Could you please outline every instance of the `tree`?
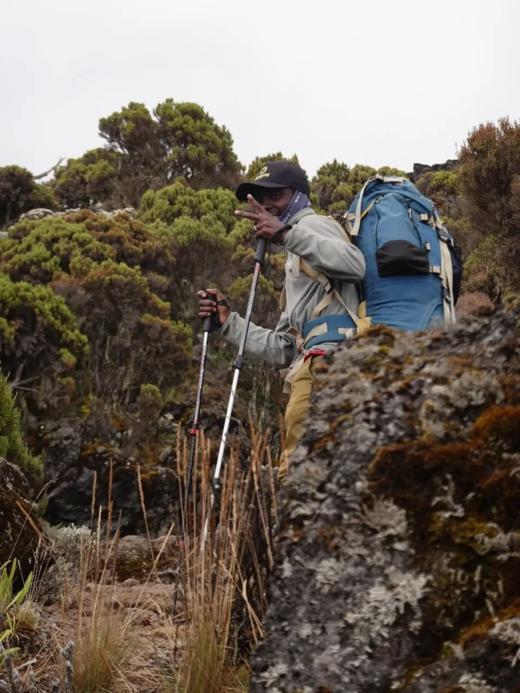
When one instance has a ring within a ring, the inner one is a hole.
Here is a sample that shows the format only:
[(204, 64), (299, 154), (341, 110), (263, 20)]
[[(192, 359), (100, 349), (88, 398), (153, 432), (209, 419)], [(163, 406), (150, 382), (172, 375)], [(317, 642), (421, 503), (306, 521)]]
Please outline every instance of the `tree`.
[(202, 107), (193, 103), (176, 103), (170, 98), (156, 107), (154, 114), (158, 120), (159, 134), (167, 153), (167, 181), (171, 181), (180, 176), (197, 188), (212, 187), (219, 185), (234, 185), (242, 168), (233, 150), (233, 142), (230, 132), (223, 126), (218, 126)]
[(497, 124), (485, 123), (471, 131), (459, 154), (460, 161), (459, 178), (460, 189), (463, 197), (463, 208), (475, 235), (475, 248), (468, 259), (468, 266), (473, 272), (481, 274), (485, 288), (489, 291), (490, 281), (495, 299), (508, 291), (520, 292), (520, 246), (519, 242), (520, 222), (520, 123), (503, 118)]
[(334, 159), (331, 163), (327, 163), (320, 167), (311, 182), (311, 192), (315, 197), (319, 208), (327, 213), (342, 212), (346, 210), (347, 203), (353, 196), (353, 189), (351, 183), (349, 182), (350, 170), (349, 166)]
[(351, 168), (346, 164), (335, 159), (331, 162), (327, 163), (320, 167), (311, 182), (311, 192), (316, 206), (324, 212), (331, 215), (341, 215), (347, 210), (356, 195), (368, 179), (377, 173), (381, 175), (390, 175), (407, 176), (403, 171), (388, 166), (384, 166), (377, 169), (366, 165), (356, 164)]
[(172, 320), (170, 304), (160, 299), (152, 290), (148, 281), (139, 268), (110, 260), (86, 264), (79, 257), (71, 265), (70, 275), (63, 275), (54, 282), (55, 291), (67, 298), (67, 303), (77, 316), (80, 327), (89, 340), (91, 354), (88, 367), (89, 389), (96, 395), (126, 406), (137, 399), (141, 384), (150, 383), (162, 388), (172, 386), (182, 381), (191, 356), (191, 329), (180, 321)]
[(144, 104), (132, 102), (120, 111), (100, 120), (100, 135), (107, 141), (109, 149), (120, 155), (121, 190), (124, 200), (137, 207), (142, 195), (147, 189), (156, 189), (166, 186), (180, 176), (195, 188), (233, 184), (242, 169), (233, 150), (232, 138), (227, 129), (218, 125), (201, 107), (193, 103), (176, 103), (171, 98), (156, 106), (152, 116)]
[(13, 165), (0, 168), (0, 227), (5, 227), (12, 223), (23, 213), (35, 208), (42, 207), (53, 209), (58, 208), (58, 203), (51, 190), (47, 185), (36, 183), (31, 172), (21, 167)]
[(247, 170), (245, 177), (246, 180), (250, 180), (256, 177), (264, 166), (270, 161), (287, 160), (299, 166), (299, 161), (297, 155), (293, 153), (292, 157), (286, 157), (280, 152), (275, 153), (255, 158), (250, 164)]
[(171, 301), (186, 321), (192, 322), (194, 318), (192, 304), (196, 289), (211, 284), (223, 288), (232, 270), (230, 263), (234, 247), (242, 241), (242, 235), (236, 233), (245, 226), (250, 230), (250, 224), (237, 221), (233, 213), (238, 203), (232, 192), (221, 188), (194, 190), (185, 183), (178, 181), (171, 185), (158, 191), (148, 191), (143, 195), (140, 212), (140, 219), (158, 231), (165, 240), (171, 242), (176, 259), (177, 272), (172, 277), (174, 289)]
[(68, 160), (66, 165), (57, 168), (53, 188), (62, 205), (69, 208), (80, 207), (88, 207), (96, 203), (101, 203), (107, 208), (114, 208), (122, 203), (121, 197), (116, 194), (119, 181), (120, 155), (116, 152), (102, 148), (87, 151), (81, 158)]

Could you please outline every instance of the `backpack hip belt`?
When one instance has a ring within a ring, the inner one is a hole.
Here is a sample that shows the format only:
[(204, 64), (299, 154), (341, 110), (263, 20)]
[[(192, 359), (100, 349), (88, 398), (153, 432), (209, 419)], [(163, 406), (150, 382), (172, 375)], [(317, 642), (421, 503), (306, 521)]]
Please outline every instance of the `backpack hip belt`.
[(346, 315), (324, 315), (309, 321), (304, 324), (302, 329), (303, 341), (303, 348), (307, 349), (329, 342), (342, 342), (355, 336), (356, 332), (356, 325), (350, 316)]

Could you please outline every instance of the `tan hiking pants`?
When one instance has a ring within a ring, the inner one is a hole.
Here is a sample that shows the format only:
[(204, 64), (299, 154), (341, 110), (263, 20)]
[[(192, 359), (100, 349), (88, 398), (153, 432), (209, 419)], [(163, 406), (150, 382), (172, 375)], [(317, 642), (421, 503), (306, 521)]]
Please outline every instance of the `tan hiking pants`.
[(311, 356), (303, 363), (294, 376), (290, 384), (290, 395), (285, 414), (285, 425), (286, 429), (285, 446), (280, 458), (279, 479), (283, 480), (287, 474), (290, 456), (296, 447), (305, 429), (305, 420), (310, 407), (310, 400), (315, 379), (313, 371), (316, 360), (322, 358), (321, 356)]

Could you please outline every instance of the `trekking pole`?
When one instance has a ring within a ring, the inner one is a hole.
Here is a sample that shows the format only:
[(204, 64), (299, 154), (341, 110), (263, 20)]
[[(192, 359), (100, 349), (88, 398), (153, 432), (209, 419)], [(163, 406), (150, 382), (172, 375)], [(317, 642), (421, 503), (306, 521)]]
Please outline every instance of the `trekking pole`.
[[(230, 394), (221, 439), (216, 465), (212, 481), (211, 508), (212, 510), (215, 500), (215, 496), (220, 492), (220, 477), (226, 446), (227, 439), (240, 372), (243, 366), (245, 348), (258, 281), (263, 265), (268, 243), (267, 239), (263, 238), (259, 238), (255, 256), (255, 264), (253, 278), (244, 319), (244, 326), (242, 336), (237, 354), (233, 365), (234, 371)], [(204, 528), (203, 543), (207, 535), (209, 519), (209, 513)]]
[(209, 333), (212, 332), (215, 326), (215, 316), (211, 315), (204, 319), (203, 328), (203, 335), (202, 352), (200, 364), (199, 376), (194, 415), (192, 423), (188, 432), (192, 436), (189, 460), (188, 464), (186, 486), (186, 507), (191, 490), (194, 463), (198, 446), (199, 435), (201, 430), (200, 421), (200, 415), (204, 382), (209, 339)]

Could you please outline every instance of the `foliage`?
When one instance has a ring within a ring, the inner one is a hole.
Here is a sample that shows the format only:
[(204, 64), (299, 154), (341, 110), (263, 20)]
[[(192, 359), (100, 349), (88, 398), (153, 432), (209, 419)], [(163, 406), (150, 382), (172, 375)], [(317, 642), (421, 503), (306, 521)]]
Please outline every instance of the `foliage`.
[(18, 591), (15, 587), (15, 581), (18, 565), (17, 560), (13, 559), (0, 567), (0, 666), (4, 666), (6, 658), (16, 654), (19, 649), (17, 645), (20, 639), (32, 632), (37, 624), (38, 616), (31, 607), (28, 597), (32, 583), (33, 575), (31, 571), (25, 579)]
[(244, 243), (247, 235), (251, 235), (251, 223), (237, 221), (233, 213), (238, 204), (233, 192), (220, 188), (214, 189), (194, 190), (184, 183), (177, 181), (172, 185), (157, 191), (149, 191), (143, 195), (139, 218), (157, 231), (164, 240), (172, 245), (179, 271), (172, 279), (174, 290), (172, 300), (180, 316), (195, 328), (197, 323), (193, 303), (196, 289), (215, 285), (224, 291), (236, 271), (231, 262), (233, 250), (238, 245)]
[(459, 168), (428, 171), (419, 176), (415, 182), (419, 190), (427, 197), (431, 198), (442, 217), (445, 224), (450, 230), (456, 234), (459, 242), (465, 240), (467, 233), (461, 203), (460, 193)]
[(10, 387), (4, 376), (0, 374), (0, 456), (17, 465), (31, 478), (41, 478), (42, 472), (42, 464), (41, 459), (34, 457), (28, 450), (22, 439), (20, 417), (18, 409), (16, 408), (14, 398)]
[(82, 207), (87, 207), (96, 203), (102, 203), (107, 208), (112, 208), (121, 204), (121, 197), (116, 193), (119, 182), (119, 171), (121, 155), (116, 152), (105, 148), (98, 148), (88, 151), (81, 157), (74, 159), (69, 159), (65, 165), (58, 168), (53, 183), (53, 188), (62, 205), (67, 208)]
[[(460, 187), (463, 197), (464, 211), (471, 225), (480, 237), (480, 244), (475, 250), (472, 262), (485, 269), (493, 286), (492, 296), (499, 296), (509, 291), (520, 292), (520, 247), (518, 243), (518, 230), (520, 226), (520, 123), (503, 118), (497, 124), (485, 123), (474, 129), (469, 135), (460, 152)], [(497, 253), (490, 257), (490, 241), (485, 240), (492, 236), (496, 239), (492, 242)]]
[(176, 103), (170, 98), (156, 106), (152, 116), (144, 104), (132, 102), (122, 110), (100, 120), (100, 135), (107, 140), (109, 149), (119, 154), (121, 189), (122, 198), (128, 203), (137, 206), (142, 195), (148, 189), (158, 189), (181, 177), (195, 187), (210, 187), (220, 184), (232, 184), (242, 168), (234, 153), (231, 135), (225, 127), (217, 125), (203, 108), (193, 103)]
[[(272, 282), (261, 274), (258, 281), (257, 292), (255, 298), (255, 307), (254, 316), (261, 316), (260, 320), (255, 317), (259, 324), (270, 325), (274, 327), (280, 314), (279, 303), (279, 294)], [(251, 287), (253, 275), (249, 275), (236, 277), (232, 282), (228, 288), (227, 295), (234, 309), (237, 310), (243, 314), (246, 306)]]
[(381, 175), (390, 175), (407, 176), (403, 171), (386, 166), (376, 169), (368, 166), (357, 164), (351, 168), (346, 164), (335, 159), (331, 162), (327, 163), (320, 167), (311, 182), (311, 194), (316, 207), (324, 213), (334, 215), (344, 213), (351, 203), (357, 193), (368, 179), (377, 173)]
[(110, 245), (100, 241), (83, 226), (76, 223), (71, 223), (62, 218), (49, 217), (39, 221), (22, 221), (10, 229), (10, 238), (2, 242), (0, 266), (15, 281), (29, 281), (34, 283), (43, 284), (50, 283), (58, 272), (70, 273), (70, 265), (88, 259), (97, 262), (114, 257), (115, 253)]
[(0, 228), (7, 226), (17, 219), (21, 214), (33, 208), (42, 207), (56, 209), (58, 204), (51, 189), (46, 185), (40, 184), (35, 181), (32, 174), (28, 170), (18, 166), (10, 166), (0, 167)]
[(75, 317), (62, 298), (56, 295), (50, 287), (41, 285), (33, 285), (23, 281), (14, 282), (6, 274), (0, 274), (0, 361), (3, 372), (10, 375), (13, 389), (22, 391), (30, 383), (34, 386), (44, 377), (54, 380), (58, 374), (66, 371), (68, 358), (62, 361), (63, 349), (79, 363), (84, 363), (89, 351), (87, 339), (80, 330)]
[(158, 120), (160, 136), (167, 150), (168, 180), (180, 176), (200, 187), (209, 187), (219, 183), (233, 181), (240, 171), (241, 167), (233, 151), (233, 141), (229, 132), (224, 126), (218, 126), (202, 107), (193, 103), (176, 103), (170, 98), (156, 107), (154, 114)]
[(297, 165), (299, 165), (298, 155), (294, 154), (290, 157), (285, 156), (280, 151), (275, 153), (257, 157), (250, 163), (245, 176), (246, 180), (250, 180), (256, 177), (264, 166), (270, 161), (287, 160)]
[(32, 581), (33, 574), (31, 572), (24, 581), (22, 588), (15, 593), (14, 584), (17, 566), (17, 562), (14, 558), (9, 569), (9, 562), (0, 567), (0, 612), (3, 619), (10, 609), (15, 609), (21, 606), (29, 591)]
[[(71, 368), (79, 361), (78, 381), (84, 393), (109, 393), (113, 401), (134, 402), (142, 382), (168, 387), (182, 380), (184, 371), (189, 364), (191, 328), (177, 319), (172, 320), (175, 309), (167, 299), (176, 298), (174, 276), (173, 240), (122, 214), (108, 217), (81, 210), (64, 216), (34, 221), (25, 220), (11, 228), (9, 236), (1, 245), (0, 267), (14, 279), (31, 281), (35, 286), (21, 282), (26, 293), (41, 295), (41, 291), (71, 311), (69, 321), (75, 316), (76, 329), (81, 329), (85, 346), (90, 345), (88, 364), (72, 343), (54, 338), (48, 340), (46, 356), (59, 356), (62, 369)], [(32, 365), (43, 367), (50, 364), (44, 359)], [(68, 323), (65, 315), (61, 321), (64, 330)], [(10, 327), (6, 321), (4, 332)], [(31, 341), (31, 352), (36, 345)], [(4, 313), (4, 323), (9, 314)]]
[(342, 163), (334, 159), (332, 162), (325, 164), (319, 168), (311, 183), (311, 192), (315, 197), (319, 208), (325, 210), (329, 213), (340, 212), (346, 211), (348, 201), (353, 197), (353, 188), (349, 181), (350, 169), (347, 164)]
[(91, 346), (91, 354), (89, 366), (93, 381), (90, 386), (96, 395), (111, 393), (112, 402), (123, 401), (127, 404), (136, 399), (141, 382), (147, 382), (161, 387), (171, 386), (182, 380), (184, 369), (189, 365), (191, 329), (181, 322), (172, 321), (170, 317), (170, 304), (163, 301), (151, 291), (146, 278), (138, 267), (130, 267), (124, 263), (117, 263), (112, 260), (106, 260), (99, 264), (71, 266), (71, 276), (63, 275), (55, 289), (67, 297), (67, 302), (78, 315), (79, 323)]
[(139, 218), (145, 223), (160, 221), (167, 225), (171, 225), (181, 217), (187, 217), (199, 221), (213, 228), (218, 224), (223, 228), (226, 233), (231, 231), (235, 223), (233, 213), (237, 206), (237, 200), (232, 192), (221, 188), (211, 189), (194, 190), (180, 180), (158, 191), (149, 191), (144, 194), (141, 203)]

